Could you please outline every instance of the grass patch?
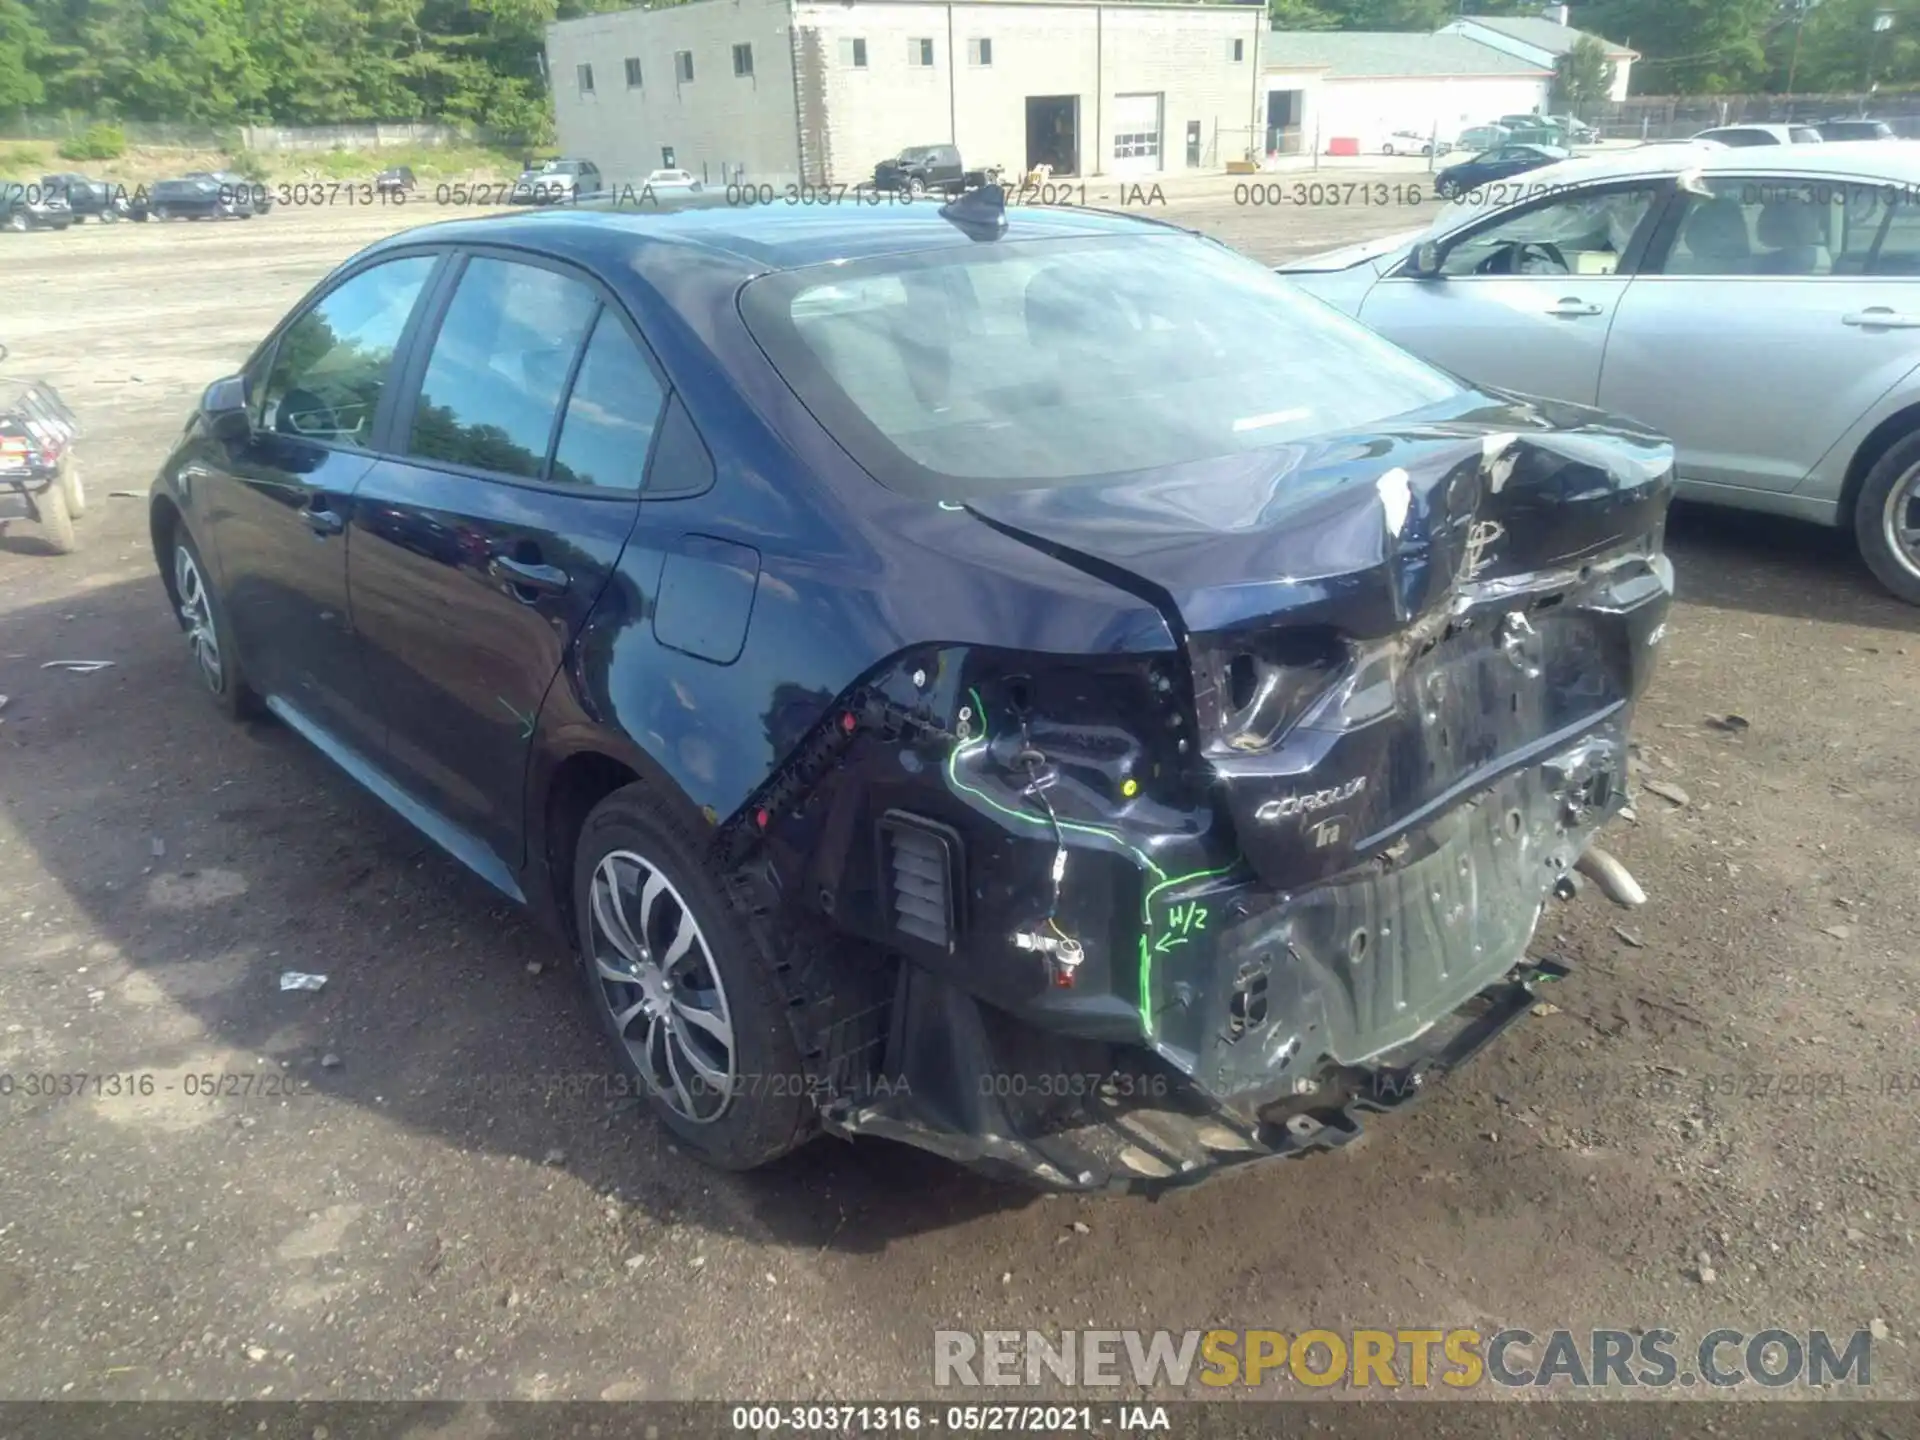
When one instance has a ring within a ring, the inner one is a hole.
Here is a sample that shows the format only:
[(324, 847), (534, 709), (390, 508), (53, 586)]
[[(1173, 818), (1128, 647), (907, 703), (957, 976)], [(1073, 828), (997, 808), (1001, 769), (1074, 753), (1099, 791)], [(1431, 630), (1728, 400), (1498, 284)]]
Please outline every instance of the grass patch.
[(253, 157), (270, 172), (269, 179), (280, 182), (298, 182), (312, 174), (313, 178), (333, 181), (370, 182), (383, 168), (408, 166), (421, 184), (444, 180), (468, 180), (476, 178), (511, 179), (521, 171), (521, 153), (482, 146), (388, 147), (368, 151), (340, 150), (321, 152), (262, 152)]
[(18, 178), (32, 171), (36, 176), (47, 168), (47, 153), (44, 149), (30, 145), (0, 145), (0, 173), (10, 178)]

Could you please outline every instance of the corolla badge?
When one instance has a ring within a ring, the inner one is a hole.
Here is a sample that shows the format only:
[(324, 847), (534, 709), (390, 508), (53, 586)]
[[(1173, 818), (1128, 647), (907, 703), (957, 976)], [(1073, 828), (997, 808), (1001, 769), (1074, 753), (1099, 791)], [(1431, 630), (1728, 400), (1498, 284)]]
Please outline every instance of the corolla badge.
[(1274, 823), (1279, 821), (1308, 815), (1341, 803), (1360, 794), (1366, 788), (1367, 778), (1361, 775), (1341, 784), (1320, 790), (1263, 802), (1255, 811), (1255, 820), (1264, 823)]

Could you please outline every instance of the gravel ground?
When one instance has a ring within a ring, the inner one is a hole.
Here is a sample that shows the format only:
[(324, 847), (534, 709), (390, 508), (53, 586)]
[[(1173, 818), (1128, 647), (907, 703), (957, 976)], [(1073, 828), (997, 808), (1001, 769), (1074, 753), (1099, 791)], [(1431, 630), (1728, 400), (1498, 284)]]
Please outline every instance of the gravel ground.
[[(1339, 1158), (1254, 1170), (1160, 1201), (1049, 1199), (993, 1186), (904, 1148), (825, 1142), (753, 1177), (711, 1175), (591, 1081), (605, 1070), (562, 952), (278, 725), (228, 726), (199, 695), (153, 570), (140, 495), (192, 401), (333, 263), (415, 213), (330, 210), (224, 224), (123, 225), (0, 239), (8, 372), (48, 375), (81, 414), (91, 503), (77, 556), (48, 557), (23, 523), (0, 541), (0, 1027), (0, 1307), (0, 1398), (924, 1397), (935, 1327), (1588, 1327), (1875, 1329), (1875, 1394), (1912, 1398), (1920, 1290), (1913, 856), (1920, 831), (1920, 615), (1882, 595), (1840, 536), (1735, 515), (1677, 511), (1670, 539), (1682, 590), (1655, 688), (1641, 712), (1642, 778), (1665, 781), (1612, 842), (1653, 898), (1630, 917), (1591, 896), (1548, 913), (1538, 947), (1574, 964), (1548, 1012), (1515, 1029), (1438, 1093)], [(1169, 186), (1162, 213), (1273, 260), (1421, 222), (1432, 206), (1239, 206), (1220, 181)], [(24, 1076), (48, 1073), (135, 1076), (134, 1093), (26, 1094)], [(276, 988), (288, 968), (330, 977), (317, 995)], [(57, 658), (113, 661), (93, 674), (40, 668)], [(218, 1073), (253, 1093), (193, 1094)]]

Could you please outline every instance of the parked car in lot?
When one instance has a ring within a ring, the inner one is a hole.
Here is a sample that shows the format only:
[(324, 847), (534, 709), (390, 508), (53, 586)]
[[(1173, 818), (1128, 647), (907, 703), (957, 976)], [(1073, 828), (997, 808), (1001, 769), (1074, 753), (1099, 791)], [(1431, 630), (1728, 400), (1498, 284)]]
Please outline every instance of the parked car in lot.
[(76, 224), (92, 218), (108, 223), (123, 218), (128, 214), (129, 204), (124, 188), (112, 182), (96, 180), (74, 172), (42, 175), (40, 182), (41, 194), (64, 200)]
[(1459, 133), (1455, 140), (1455, 149), (1474, 155), (1497, 149), (1512, 136), (1506, 127), (1494, 124), (1469, 127)]
[(703, 181), (689, 172), (681, 169), (657, 169), (651, 171), (644, 182), (644, 188), (657, 192), (662, 191), (684, 190), (697, 192), (704, 189)]
[(1498, 124), (1507, 131), (1506, 140), (1511, 143), (1540, 145), (1561, 148), (1570, 146), (1571, 140), (1565, 129), (1551, 117), (1539, 115), (1510, 115), (1500, 117)]
[(1292, 263), (1283, 272), (1400, 344), (1479, 383), (1604, 407), (1670, 434), (1676, 446), (1679, 495), (1851, 528), (1871, 569), (1893, 594), (1920, 604), (1920, 164), (1907, 147), (1858, 142), (1758, 149), (1655, 147), (1584, 159), (1535, 173), (1545, 191), (1510, 204), (1451, 207), (1427, 231), (1389, 238), (1365, 249)]
[(202, 401), (151, 491), (153, 547), (201, 681), (223, 708), (270, 710), (487, 881), (573, 938), (582, 989), (633, 1089), (692, 1151), (723, 1167), (764, 1163), (818, 1131), (897, 1138), (985, 1169), (1075, 1190), (1180, 1184), (1237, 1161), (1339, 1145), (1527, 1013), (1554, 966), (1525, 954), (1543, 908), (1581, 868), (1630, 901), (1632, 880), (1591, 841), (1624, 802), (1628, 718), (1655, 659), (1672, 581), (1660, 544), (1672, 458), (1663, 440), (1587, 408), (1485, 394), (1394, 347), (1218, 243), (1132, 216), (1007, 205), (994, 187), (941, 207), (599, 209), (451, 222), (395, 234), (338, 268)]
[[(50, 383), (0, 376), (0, 529), (10, 520), (25, 517), (39, 526), (44, 543), (57, 554), (69, 554), (77, 547), (73, 521), (85, 512), (85, 494), (74, 444), (80, 430), (76, 418)], [(0, 343), (0, 363), (7, 359), (7, 348)]]
[(1444, 198), (1466, 195), (1492, 183), (1501, 182), (1568, 158), (1570, 152), (1557, 147), (1509, 142), (1442, 170), (1435, 177), (1435, 191)]
[(257, 203), (266, 198), (265, 189), (241, 176), (211, 172), (194, 172), (180, 178), (156, 182), (147, 193), (147, 206), (153, 218), (160, 220), (185, 219), (247, 219), (255, 215)]
[(595, 163), (586, 160), (558, 158), (525, 168), (509, 190), (508, 203), (537, 205), (573, 203), (598, 195), (603, 187), (601, 175)]
[(1453, 147), (1446, 139), (1436, 140), (1432, 135), (1409, 129), (1392, 131), (1380, 144), (1380, 150), (1383, 155), (1420, 155), (1447, 154)]
[(873, 173), (873, 189), (883, 192), (903, 191), (916, 197), (930, 191), (958, 194), (965, 187), (965, 171), (960, 152), (955, 146), (946, 144), (908, 146), (895, 157), (878, 162)]
[(417, 181), (410, 167), (402, 165), (385, 168), (376, 175), (374, 183), (375, 192), (382, 195), (399, 196), (408, 194), (417, 188)]
[(1859, 117), (1855, 118), (1839, 118), (1821, 122), (1814, 126), (1823, 141), (1889, 140), (1899, 138), (1889, 123), (1883, 120)]
[(1597, 128), (1571, 115), (1545, 115), (1542, 119), (1559, 130), (1568, 143), (1582, 145), (1596, 144), (1601, 137)]
[(73, 223), (73, 214), (62, 197), (46, 193), (38, 182), (0, 179), (0, 231), (19, 233), (39, 229), (65, 230)]
[(1750, 148), (1777, 145), (1823, 143), (1823, 135), (1812, 125), (1795, 124), (1747, 123), (1712, 128), (1699, 132), (1691, 138), (1698, 140), (1712, 140), (1730, 148)]

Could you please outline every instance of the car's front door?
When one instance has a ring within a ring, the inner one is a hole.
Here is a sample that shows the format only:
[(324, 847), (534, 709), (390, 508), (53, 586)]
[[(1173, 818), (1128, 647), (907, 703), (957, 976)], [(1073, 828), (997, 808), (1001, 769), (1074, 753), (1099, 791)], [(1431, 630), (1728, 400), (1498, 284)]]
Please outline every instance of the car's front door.
[(640, 485), (665, 388), (626, 316), (596, 284), (575, 270), (482, 250), (465, 258), (443, 292), (403, 382), (391, 455), (375, 465), (362, 484), (350, 549), (352, 600), (370, 671), (387, 717), (387, 768), (392, 778), (450, 831), (438, 837), (475, 868), (497, 881), (521, 864), (523, 776), (535, 722), (549, 684), (616, 565), (636, 518)]
[(1920, 209), (1898, 190), (1878, 182), (1775, 175), (1707, 177), (1678, 197), (1615, 321), (1608, 347), (1598, 402), (1666, 432), (1674, 440), (1680, 484), (1709, 499), (1716, 487), (1792, 491), (1861, 415), (1920, 363)]
[(210, 444), (188, 468), (195, 512), (207, 518), (232, 631), (252, 683), (264, 695), (359, 749), (377, 750), (381, 724), (373, 715), (355, 642), (347, 585), (346, 531), (361, 481), (373, 463), (372, 448), (379, 423), (392, 399), (389, 372), (440, 258), (431, 252), (379, 261), (341, 280), (283, 327), (248, 372), (250, 429), (243, 437)]
[(1370, 289), (1358, 318), (1398, 344), (1477, 383), (1590, 404), (1595, 401), (1608, 329), (1647, 238), (1660, 190), (1653, 181), (1596, 186), (1523, 204), (1452, 235), (1440, 244), (1438, 274), (1416, 277), (1405, 262)]

